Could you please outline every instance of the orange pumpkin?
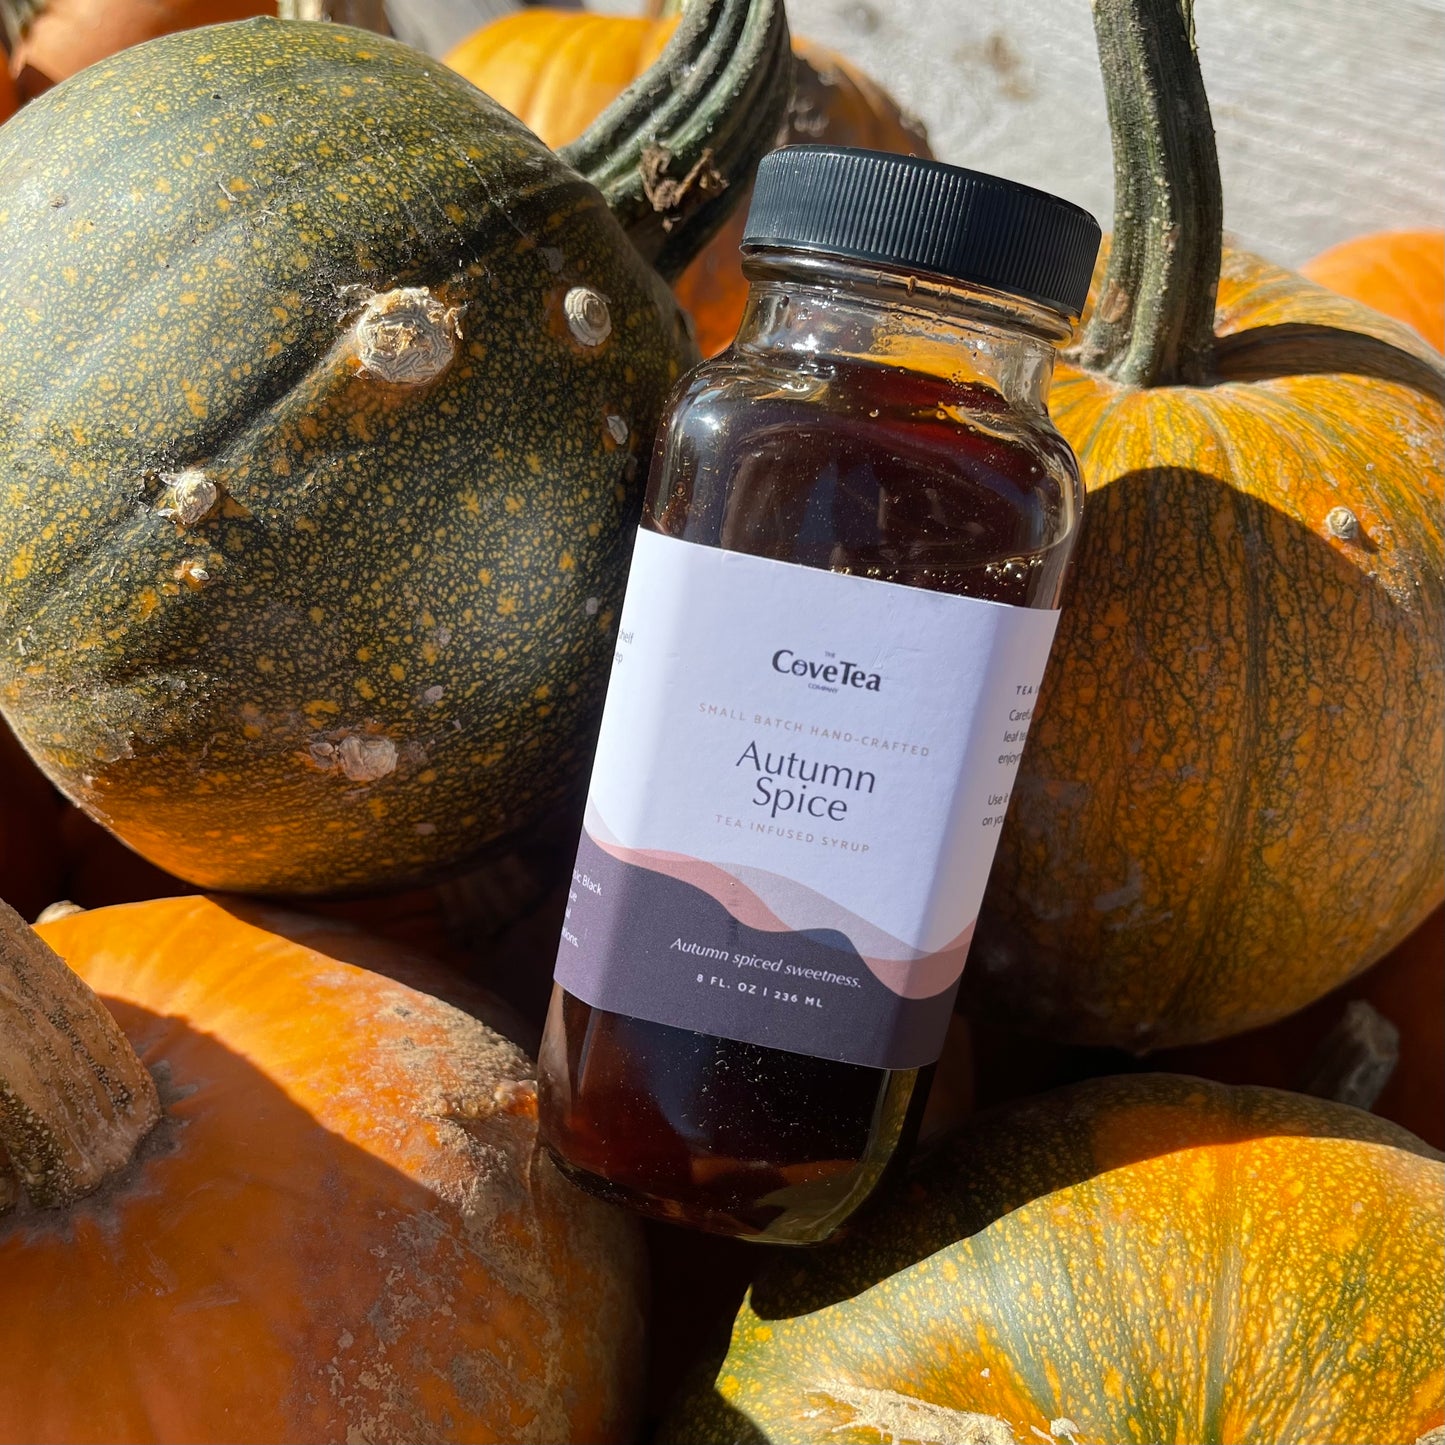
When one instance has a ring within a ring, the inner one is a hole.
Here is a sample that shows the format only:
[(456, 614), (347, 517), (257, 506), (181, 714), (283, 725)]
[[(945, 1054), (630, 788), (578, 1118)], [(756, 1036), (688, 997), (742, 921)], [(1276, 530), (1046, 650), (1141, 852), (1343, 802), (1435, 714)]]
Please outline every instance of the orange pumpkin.
[(1438, 351), (1445, 351), (1445, 232), (1438, 230), (1374, 232), (1342, 242), (1309, 261), (1300, 269), (1303, 275), (1321, 285), (1370, 306), (1413, 328)]
[(31, 10), (11, 58), (11, 69), (20, 98), (27, 101), (80, 70), (123, 49), (164, 34), (205, 25), (277, 13), (276, 0), (45, 0), (37, 6), (26, 4), (19, 7), (22, 13)]
[(702, 1377), (658, 1438), (704, 1445), (743, 1441), (803, 1445), (887, 1440), (1102, 1445), (1144, 1440), (1160, 1445), (1295, 1445), (1307, 1441), (1413, 1445), (1445, 1423), (1445, 1160), (1402, 1130), (1349, 1107), (1265, 1089), (1235, 1089), (1165, 1074), (1096, 1080), (981, 1119), (920, 1163), (904, 1184), (842, 1243), (779, 1261), (758, 1279), (736, 1319), (725, 1361)]
[(1445, 897), (1445, 553), (1442, 549), (1444, 369), (1419, 336), (1384, 317), (1242, 252), (1220, 252), (1221, 196), (1202, 83), (1177, 5), (1117, 0), (1096, 6), (1120, 180), (1115, 235), (1101, 287), (1073, 363), (1058, 368), (1049, 409), (1080, 457), (1089, 493), (1075, 565), (970, 961), (970, 986), (1033, 1032), (1140, 1052), (1257, 1027), (1307, 1004), (1389, 951)]
[(676, 18), (648, 19), (533, 7), (509, 14), (481, 28), (451, 49), (443, 61), (526, 123), (549, 148), (556, 150), (577, 138), (600, 112), (647, 70), (660, 55), (677, 24)]
[(536, 1149), (533, 1067), (524, 1053), (488, 1024), (513, 1025), (482, 993), (447, 981), (414, 955), (338, 925), (246, 903), (184, 898), (74, 914), (37, 930), (75, 969), (78, 979), (11, 913), (0, 924), (0, 1107), (0, 1197), (22, 1179), (26, 1198), (0, 1225), (0, 1271), (7, 1315), (54, 1326), (12, 1333), (0, 1355), (0, 1438), (7, 1441), (628, 1440), (641, 1387), (643, 1266), (636, 1224), (566, 1185)]
[[(533, 8), (508, 15), (479, 30), (448, 53), (444, 61), (515, 114), (553, 149), (570, 142), (619, 94), (658, 58), (677, 23), (676, 17), (646, 19)], [(834, 52), (795, 36), (793, 94), (787, 124), (778, 144), (825, 143), (931, 156), (923, 130), (878, 85)], [(693, 319), (700, 350), (706, 357), (726, 347), (735, 335), (747, 292), (738, 255), (747, 208), (746, 198), (739, 202), (720, 232), (675, 282), (673, 289)]]

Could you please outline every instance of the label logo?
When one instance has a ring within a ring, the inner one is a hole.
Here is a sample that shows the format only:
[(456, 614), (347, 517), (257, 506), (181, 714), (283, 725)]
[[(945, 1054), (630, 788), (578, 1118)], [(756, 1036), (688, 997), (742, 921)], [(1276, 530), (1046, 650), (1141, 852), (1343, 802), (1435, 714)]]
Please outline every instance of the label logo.
[[(780, 648), (772, 655), (771, 666), (776, 672), (808, 680), (808, 685), (816, 690), (835, 691), (846, 687), (881, 692), (881, 675), (860, 669), (855, 663), (845, 660), (816, 661), (798, 656), (791, 648)], [(826, 659), (834, 659), (834, 654), (825, 654)]]

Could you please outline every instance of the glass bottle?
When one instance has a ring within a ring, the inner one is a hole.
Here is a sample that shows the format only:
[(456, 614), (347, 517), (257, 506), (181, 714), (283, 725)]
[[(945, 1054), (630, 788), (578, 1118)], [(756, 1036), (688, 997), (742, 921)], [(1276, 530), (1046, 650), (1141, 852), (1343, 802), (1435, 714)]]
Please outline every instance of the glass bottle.
[[(826, 147), (797, 147), (770, 155), (760, 168), (743, 248), (751, 294), (733, 347), (684, 378), (665, 415), (656, 447), (540, 1062), (541, 1140), (565, 1173), (582, 1187), (660, 1218), (764, 1241), (805, 1244), (826, 1238), (870, 1195), (916, 1129), (972, 926), (950, 933), (982, 892), (1076, 533), (1083, 493), (1075, 460), (1045, 410), (1053, 360), (1081, 307), (1100, 233), (1089, 215), (1042, 193), (936, 163)], [(984, 692), (965, 745), (950, 722), (969, 713), (971, 665)], [(888, 911), (930, 920), (915, 930), (875, 926)], [(995, 627), (991, 649), (957, 641)], [(907, 589), (972, 603), (924, 602)]]

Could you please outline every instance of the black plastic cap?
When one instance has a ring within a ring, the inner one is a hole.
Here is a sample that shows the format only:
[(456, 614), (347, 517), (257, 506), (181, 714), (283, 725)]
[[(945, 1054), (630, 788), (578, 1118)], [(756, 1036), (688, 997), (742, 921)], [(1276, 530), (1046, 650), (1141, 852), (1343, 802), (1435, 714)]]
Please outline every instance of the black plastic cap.
[(794, 146), (771, 152), (760, 161), (742, 245), (778, 246), (820, 252), (933, 274), (1024, 297), (1075, 317), (1082, 311), (1101, 238), (1101, 227), (1091, 214), (1066, 200), (1015, 182), (934, 161), (860, 149), (822, 146)]

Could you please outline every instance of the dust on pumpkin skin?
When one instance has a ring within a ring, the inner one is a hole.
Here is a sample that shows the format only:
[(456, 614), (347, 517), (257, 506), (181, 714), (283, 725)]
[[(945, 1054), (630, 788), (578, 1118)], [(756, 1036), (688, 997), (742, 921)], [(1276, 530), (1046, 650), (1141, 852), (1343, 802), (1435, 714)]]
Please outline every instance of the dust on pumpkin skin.
[[(695, 354), (669, 292), (626, 239), (600, 197), (467, 85), (389, 42), (340, 27), (285, 32), (260, 22), (173, 37), (104, 62), (25, 108), (0, 188), (7, 318), (0, 340), (0, 391), (21, 423), (0, 442), (6, 501), (0, 533), (7, 626), (0, 703), (53, 780), (146, 857), (203, 884), (266, 891), (337, 891), (434, 875), (571, 796), (605, 681), (646, 447), (669, 385)], [(450, 361), (417, 385), (386, 380), (364, 363), (365, 297), (424, 289), (453, 317)], [(553, 293), (581, 287), (606, 298), (611, 333), (592, 346), (550, 326)], [(352, 737), (387, 737), (396, 765), (377, 778), (315, 765), (314, 749)], [(201, 473), (221, 500), (208, 514), (176, 526), (170, 476)]]
[(485, 994), (437, 975), (414, 955), (322, 920), (192, 898), (78, 914), (40, 930), (101, 993), (149, 1065), (167, 1073), (163, 1131), (124, 1176), (62, 1218), (31, 1213), (0, 1225), (7, 1299), (93, 1321), (68, 1342), (51, 1339), (6, 1357), (26, 1389), (0, 1401), (0, 1431), (24, 1439), (361, 1439), (402, 1442), (451, 1435), (501, 1440), (625, 1439), (641, 1379), (640, 1250), (635, 1224), (569, 1188), (536, 1151), (532, 1064), (519, 1049), (474, 1017), (360, 965), (378, 966), (487, 1010)]
[(670, 1439), (737, 1439), (739, 1413), (768, 1440), (874, 1442), (906, 1418), (909, 1440), (1033, 1440), (1211, 1442), (1360, 1439), (1411, 1442), (1441, 1422), (1445, 1392), (1445, 1345), (1437, 1326), (1445, 1301), (1445, 1160), (1410, 1135), (1352, 1109), (1267, 1090), (1234, 1090), (1170, 1075), (1096, 1081), (984, 1119), (925, 1161), (889, 1204), (835, 1250), (762, 1277), (737, 1319), (711, 1402), (701, 1391), (682, 1409)]

